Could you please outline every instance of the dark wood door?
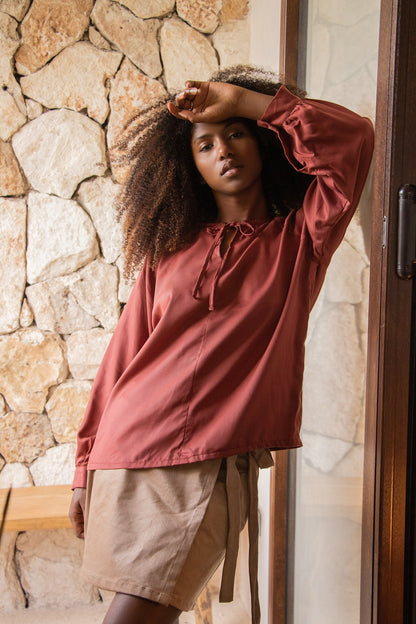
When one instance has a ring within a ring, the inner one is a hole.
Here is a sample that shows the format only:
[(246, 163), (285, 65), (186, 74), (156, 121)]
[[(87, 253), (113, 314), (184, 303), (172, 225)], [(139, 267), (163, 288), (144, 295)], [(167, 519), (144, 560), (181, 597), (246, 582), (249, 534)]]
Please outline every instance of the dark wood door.
[(381, 10), (376, 127), (376, 140), (370, 293), (366, 450), (364, 481), (363, 550), (361, 623), (395, 624), (411, 622), (412, 590), (409, 582), (411, 566), (411, 528), (409, 517), (410, 494), (414, 468), (411, 442), (412, 348), (415, 339), (412, 327), (412, 283), (399, 279), (396, 272), (398, 193), (404, 183), (416, 183), (416, 3), (412, 0), (381, 0)]

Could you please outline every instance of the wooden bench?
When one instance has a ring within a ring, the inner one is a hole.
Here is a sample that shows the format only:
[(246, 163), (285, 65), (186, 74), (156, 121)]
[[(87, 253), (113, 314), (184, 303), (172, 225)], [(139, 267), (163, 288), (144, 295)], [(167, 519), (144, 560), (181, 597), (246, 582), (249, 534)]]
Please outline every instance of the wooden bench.
[[(54, 485), (52, 486), (36, 486), (24, 488), (16, 488), (12, 489), (10, 500), (4, 526), (4, 531), (22, 531), (46, 529), (71, 528), (68, 512), (72, 494), (71, 487), (67, 485)], [(0, 515), (4, 507), (8, 490), (0, 488)]]
[[(13, 488), (4, 527), (4, 531), (24, 531), (40, 529), (71, 528), (68, 512), (72, 493), (69, 485), (59, 485), (55, 486), (38, 486), (23, 488)], [(304, 514), (323, 516), (334, 515), (344, 515), (356, 521), (361, 522), (362, 480), (357, 478), (344, 479), (323, 475), (319, 477), (314, 476), (306, 478), (300, 499)], [(0, 489), (0, 515), (3, 510), (8, 489)]]

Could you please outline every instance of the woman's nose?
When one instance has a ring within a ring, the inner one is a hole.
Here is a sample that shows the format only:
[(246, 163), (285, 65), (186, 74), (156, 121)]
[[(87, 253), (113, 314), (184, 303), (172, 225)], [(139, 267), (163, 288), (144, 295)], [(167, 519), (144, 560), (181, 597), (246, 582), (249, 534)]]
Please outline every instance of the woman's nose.
[(232, 151), (230, 146), (229, 146), (228, 142), (224, 141), (220, 141), (218, 149), (218, 153), (221, 160), (222, 159), (228, 158), (232, 155)]

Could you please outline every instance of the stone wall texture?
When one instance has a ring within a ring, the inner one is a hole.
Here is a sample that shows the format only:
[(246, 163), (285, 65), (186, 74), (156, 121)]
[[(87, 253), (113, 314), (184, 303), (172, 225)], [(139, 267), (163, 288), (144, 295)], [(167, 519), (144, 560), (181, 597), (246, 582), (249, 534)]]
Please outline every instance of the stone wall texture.
[[(249, 60), (248, 0), (117, 0), (0, 0), (0, 487), (69, 484), (72, 478), (76, 433), (86, 405), (93, 379), (132, 285), (122, 280), (121, 230), (115, 219), (114, 202), (124, 175), (111, 163), (107, 148), (115, 143), (123, 126), (140, 109), (183, 86), (186, 78), (203, 79), (220, 67)], [(100, 595), (79, 580), (80, 543), (66, 530), (5, 535), (0, 555), (0, 615), (17, 608), (94, 603)]]

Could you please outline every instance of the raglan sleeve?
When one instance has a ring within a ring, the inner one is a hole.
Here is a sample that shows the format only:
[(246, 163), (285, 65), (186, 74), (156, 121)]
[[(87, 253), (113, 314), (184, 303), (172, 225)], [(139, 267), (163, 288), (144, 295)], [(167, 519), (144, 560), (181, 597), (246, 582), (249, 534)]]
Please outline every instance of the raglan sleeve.
[(128, 301), (123, 310), (116, 328), (106, 351), (94, 381), (84, 417), (77, 435), (77, 446), (75, 462), (75, 473), (72, 487), (85, 487), (86, 483), (88, 462), (102, 414), (113, 388), (121, 376), (140, 350), (152, 331), (152, 311), (154, 292), (154, 273), (145, 263), (134, 285)]
[(282, 86), (272, 100), (258, 124), (275, 132), (279, 138), (288, 160), (297, 171), (314, 176), (305, 196), (302, 208), (307, 229), (311, 238), (315, 257), (320, 263), (329, 259), (341, 241), (350, 220), (358, 204), (367, 176), (372, 157), (373, 145), (373, 127), (371, 121), (339, 105), (325, 101), (299, 98)]

